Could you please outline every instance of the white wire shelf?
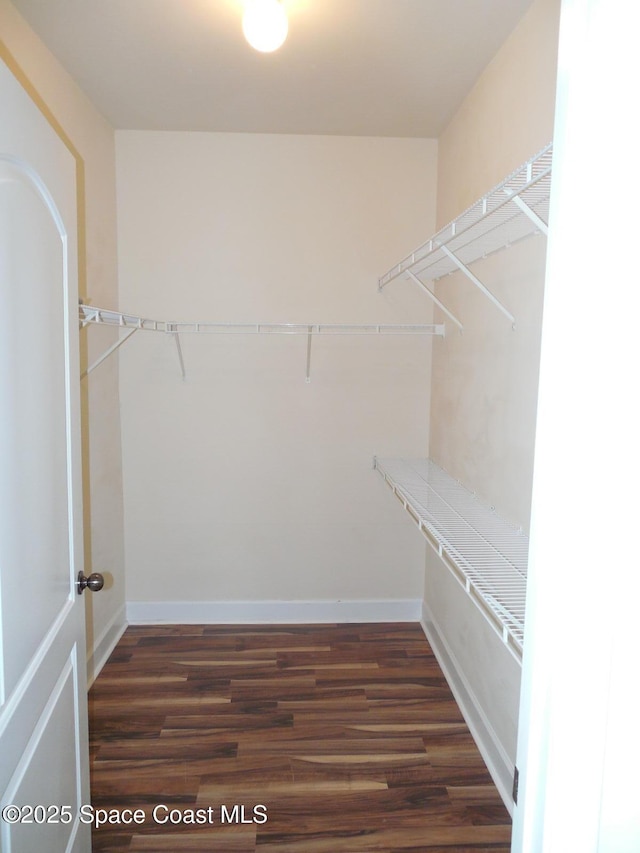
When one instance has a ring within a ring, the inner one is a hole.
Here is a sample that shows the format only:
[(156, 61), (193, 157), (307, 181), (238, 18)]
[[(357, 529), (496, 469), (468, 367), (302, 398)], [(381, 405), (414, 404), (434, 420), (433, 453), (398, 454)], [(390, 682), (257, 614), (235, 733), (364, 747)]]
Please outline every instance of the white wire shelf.
[(91, 372), (137, 331), (161, 332), (172, 336), (176, 345), (182, 376), (186, 375), (180, 339), (182, 333), (193, 334), (303, 335), (307, 336), (307, 360), (306, 381), (310, 383), (311, 353), (311, 342), (313, 337), (319, 335), (349, 335), (353, 336), (374, 335), (388, 336), (399, 335), (430, 336), (445, 336), (445, 324), (341, 324), (247, 323), (243, 324), (233, 323), (181, 322), (151, 319), (80, 303), (79, 308), (79, 320), (82, 328), (92, 324), (115, 327), (124, 331), (124, 335), (105, 351), (100, 357), (83, 372), (83, 377)]
[(376, 459), (374, 465), (420, 530), (494, 628), (517, 659), (521, 660), (523, 647), (528, 551), (529, 541), (523, 531), (512, 526), (431, 460), (423, 459), (414, 460)]
[(552, 164), (552, 145), (550, 144), (525, 163), (458, 217), (413, 251), (379, 278), (379, 291), (397, 277), (406, 274), (431, 294), (424, 282), (436, 280), (461, 269), (513, 321), (513, 317), (467, 269), (469, 265), (536, 233), (547, 233)]
[(192, 333), (223, 334), (356, 335), (444, 335), (444, 324), (338, 324), (268, 323), (233, 323), (181, 322), (150, 319), (92, 306), (81, 303), (79, 307), (81, 325), (96, 324), (115, 326), (123, 328), (161, 332), (172, 334)]

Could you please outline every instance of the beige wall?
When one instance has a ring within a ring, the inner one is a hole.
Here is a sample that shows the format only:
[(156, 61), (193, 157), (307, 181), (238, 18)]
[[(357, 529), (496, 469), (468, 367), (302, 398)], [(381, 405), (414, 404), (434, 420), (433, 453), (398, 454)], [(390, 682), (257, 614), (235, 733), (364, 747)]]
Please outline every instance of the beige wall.
[(444, 226), (551, 140), (553, 128), (560, 0), (534, 0), (530, 9), (484, 71), (439, 139), (437, 228)]
[[(316, 338), (313, 342), (311, 384), (305, 383), (306, 337), (182, 336), (187, 379), (180, 378), (174, 342), (162, 335), (139, 333), (121, 351), (121, 381), (128, 599), (132, 602), (421, 600), (424, 545), (408, 534), (405, 519), (389, 510), (391, 498), (371, 464), (373, 455), (425, 455), (427, 448), (431, 341), (412, 338)], [(188, 133), (117, 132), (121, 303), (130, 311), (161, 319), (239, 322), (429, 323), (431, 306), (406, 282), (379, 295), (376, 278), (435, 224), (436, 145), (435, 141)]]
[[(7, 0), (0, 0), (0, 34), (2, 38), (2, 56), (29, 91), (79, 159), (80, 253), (80, 296), (114, 308), (117, 303), (117, 276), (114, 132)], [(124, 615), (124, 557), (117, 364), (108, 362), (83, 382), (83, 433), (85, 525), (85, 571), (101, 571), (107, 574), (107, 587), (97, 596), (87, 596), (88, 653), (90, 670), (95, 656), (97, 664), (120, 628)], [(92, 360), (111, 339), (108, 335), (94, 335), (91, 329), (83, 343), (83, 360)]]
[[(464, 324), (464, 334), (454, 331), (434, 348), (430, 433), (431, 457), (513, 523), (529, 529), (540, 340), (546, 250), (546, 239), (540, 235), (472, 265), (473, 271), (516, 317), (515, 327), (460, 273), (439, 282), (436, 293)], [(486, 69), (439, 140), (437, 219), (441, 228), (552, 140), (560, 0), (537, 0)], [(489, 631), (479, 610), (461, 601), (462, 593), (437, 557), (428, 557), (425, 586), (425, 616), (448, 651), (482, 721), (501, 789), (509, 800), (517, 736), (520, 669), (497, 635)]]
[[(527, 529), (529, 524), (538, 364), (546, 240), (540, 236), (474, 265), (474, 272), (516, 317), (515, 327), (460, 273), (439, 282), (437, 294), (465, 325), (464, 333), (448, 335), (444, 345), (436, 348), (434, 358), (431, 434), (431, 454), (445, 469), (491, 503), (502, 515)], [(490, 63), (439, 140), (437, 220), (441, 228), (552, 140), (560, 0), (536, 0), (523, 20)]]

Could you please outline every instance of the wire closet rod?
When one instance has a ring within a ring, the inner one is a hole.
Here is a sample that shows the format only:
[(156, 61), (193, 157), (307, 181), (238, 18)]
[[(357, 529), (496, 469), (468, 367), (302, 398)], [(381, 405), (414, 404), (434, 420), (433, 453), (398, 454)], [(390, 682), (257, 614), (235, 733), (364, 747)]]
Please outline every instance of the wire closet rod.
[(407, 335), (424, 335), (445, 336), (444, 324), (349, 324), (287, 323), (237, 323), (181, 322), (150, 319), (84, 304), (80, 304), (80, 322), (83, 327), (89, 324), (101, 324), (137, 330), (157, 331), (170, 334), (187, 333), (247, 334), (354, 335), (374, 334)]
[(92, 324), (116, 327), (126, 331), (125, 335), (107, 350), (83, 372), (82, 377), (86, 376), (135, 333), (140, 330), (160, 332), (173, 336), (176, 344), (181, 373), (185, 378), (185, 371), (179, 335), (183, 333), (218, 334), (278, 334), (307, 336), (307, 362), (306, 381), (310, 383), (311, 343), (313, 335), (424, 335), (445, 337), (445, 324), (354, 324), (246, 323), (242, 324), (234, 323), (186, 322), (155, 320), (80, 303), (79, 308), (79, 317), (81, 328)]

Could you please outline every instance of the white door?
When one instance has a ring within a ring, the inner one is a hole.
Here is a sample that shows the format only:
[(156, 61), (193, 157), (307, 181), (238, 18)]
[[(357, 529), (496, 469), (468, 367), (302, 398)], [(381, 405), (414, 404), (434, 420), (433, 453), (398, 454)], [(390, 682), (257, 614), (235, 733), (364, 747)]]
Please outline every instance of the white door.
[(81, 497), (77, 296), (77, 230), (76, 167), (74, 158), (5, 65), (0, 60), (0, 809), (0, 850), (4, 853), (90, 851), (90, 827), (79, 821), (78, 810), (89, 798), (83, 598), (77, 595), (76, 577), (82, 566)]

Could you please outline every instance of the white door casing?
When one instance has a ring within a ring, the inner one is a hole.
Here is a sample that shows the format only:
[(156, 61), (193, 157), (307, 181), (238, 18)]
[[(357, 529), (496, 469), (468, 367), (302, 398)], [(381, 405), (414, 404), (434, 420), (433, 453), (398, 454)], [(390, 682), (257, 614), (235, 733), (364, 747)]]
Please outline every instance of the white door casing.
[(4, 853), (90, 851), (90, 827), (79, 820), (80, 805), (89, 803), (84, 616), (83, 600), (77, 595), (76, 578), (82, 567), (82, 527), (78, 335), (76, 159), (4, 63), (0, 62), (0, 809), (0, 850)]

